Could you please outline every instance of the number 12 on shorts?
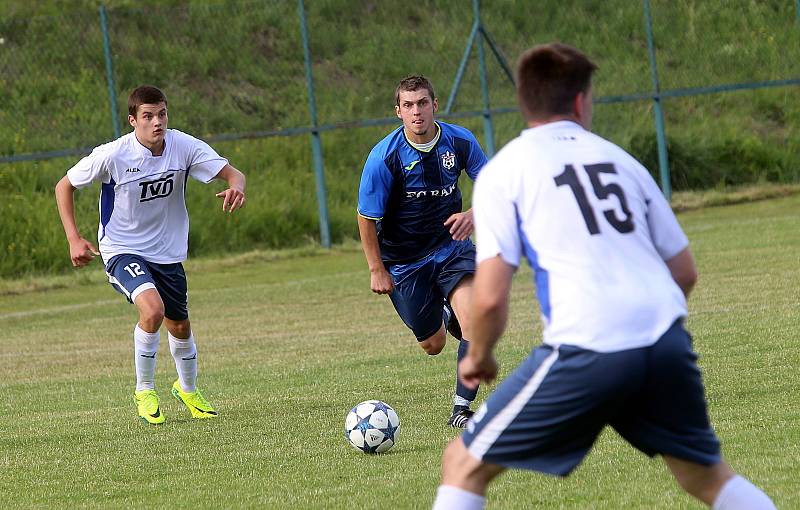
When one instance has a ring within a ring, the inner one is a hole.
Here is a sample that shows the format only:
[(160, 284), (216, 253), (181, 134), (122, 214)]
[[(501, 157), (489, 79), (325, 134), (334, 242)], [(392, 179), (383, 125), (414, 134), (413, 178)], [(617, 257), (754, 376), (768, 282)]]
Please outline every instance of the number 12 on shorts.
[(146, 274), (142, 270), (140, 264), (133, 262), (124, 267), (124, 270), (129, 273), (133, 277), (140, 276)]
[[(583, 168), (588, 175), (595, 195), (599, 199), (604, 199), (614, 194), (618, 199), (624, 216), (623, 220), (618, 218), (614, 209), (607, 209), (602, 211), (605, 218), (614, 229), (621, 233), (631, 233), (634, 229), (633, 216), (630, 210), (622, 187), (616, 183), (603, 184), (599, 177), (601, 173), (618, 174), (612, 163), (600, 163), (598, 164), (584, 165)], [(589, 202), (585, 191), (578, 178), (575, 168), (571, 165), (566, 165), (563, 173), (556, 176), (554, 180), (557, 186), (567, 185), (572, 190), (587, 227), (591, 235), (600, 234), (600, 229), (593, 209)]]

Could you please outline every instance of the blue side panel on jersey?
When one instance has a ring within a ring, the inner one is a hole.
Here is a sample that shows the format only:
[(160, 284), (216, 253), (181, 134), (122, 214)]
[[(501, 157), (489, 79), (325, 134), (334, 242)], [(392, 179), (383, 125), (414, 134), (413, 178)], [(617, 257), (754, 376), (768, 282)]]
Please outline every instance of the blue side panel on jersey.
[(100, 208), (100, 219), (103, 232), (99, 239), (102, 239), (105, 235), (105, 228), (110, 220), (113, 210), (115, 197), (114, 188), (116, 183), (112, 177), (109, 183), (103, 183), (101, 187)]
[(537, 294), (537, 298), (540, 304), (541, 312), (550, 321), (551, 308), (549, 298), (549, 273), (539, 265), (538, 258), (538, 254), (529, 241), (521, 226), (521, 220), (517, 212), (518, 231), (522, 244), (524, 253), (531, 267), (534, 271), (534, 279), (536, 286)]
[(390, 150), (384, 157), (382, 147), (389, 143), (384, 138), (370, 153), (365, 163), (359, 185), (357, 209), (360, 215), (370, 218), (382, 218), (390, 204), (394, 180), (402, 177), (402, 165), (398, 158), (396, 150)]
[[(462, 138), (454, 137), (453, 140), (453, 147), (458, 163), (464, 168), (459, 168), (456, 170), (469, 170), (469, 165), (470, 143), (469, 141)], [(474, 181), (475, 176), (470, 176)]]
[(399, 153), (399, 149), (395, 149), (389, 153), (384, 160), (384, 163), (389, 170), (392, 176), (393, 180), (392, 182), (399, 181), (403, 178), (403, 164)]
[[(380, 216), (385, 216), (387, 211), (394, 211), (399, 206), (405, 191), (405, 178), (403, 174), (403, 163), (398, 149), (395, 149), (383, 160), (391, 175), (391, 180), (385, 184), (389, 187), (386, 190), (376, 189), (376, 193), (368, 194), (364, 195), (363, 200), (366, 205), (374, 210), (381, 209), (384, 213)], [(362, 200), (360, 192), (359, 200)]]

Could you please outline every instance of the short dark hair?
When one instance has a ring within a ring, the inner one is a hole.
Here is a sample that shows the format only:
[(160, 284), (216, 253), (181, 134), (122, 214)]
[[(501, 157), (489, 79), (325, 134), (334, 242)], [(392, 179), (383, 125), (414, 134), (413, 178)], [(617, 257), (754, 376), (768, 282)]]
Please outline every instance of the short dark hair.
[(573, 101), (579, 92), (587, 92), (591, 84), (591, 77), (597, 67), (590, 59), (575, 47), (556, 42), (548, 44), (536, 46), (524, 52), (520, 57), (517, 69), (517, 97), (525, 120), (542, 120), (558, 115), (571, 114)]
[(426, 89), (428, 92), (432, 101), (435, 99), (435, 95), (433, 87), (430, 81), (426, 77), (419, 75), (411, 75), (401, 80), (396, 88), (395, 97), (396, 105), (399, 105), (399, 95), (401, 91), (416, 91), (422, 89)]
[(128, 111), (131, 116), (136, 117), (138, 107), (143, 104), (157, 104), (162, 103), (167, 104), (167, 99), (164, 93), (156, 87), (148, 85), (142, 85), (132, 91), (128, 99)]

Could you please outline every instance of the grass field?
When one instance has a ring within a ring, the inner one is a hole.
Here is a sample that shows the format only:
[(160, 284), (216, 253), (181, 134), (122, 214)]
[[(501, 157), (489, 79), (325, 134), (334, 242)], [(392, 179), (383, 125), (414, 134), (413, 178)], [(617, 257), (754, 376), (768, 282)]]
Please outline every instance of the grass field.
[[(349, 245), (328, 253), (290, 253), (275, 257), (253, 254), (232, 259), (189, 261), (188, 266), (193, 324), (199, 346), (201, 388), (222, 414), (219, 420), (196, 422), (168, 396), (175, 368), (163, 339), (156, 381), (168, 423), (156, 428), (137, 421), (132, 401), (133, 381), (131, 339), (135, 310), (103, 282), (99, 264), (83, 275), (60, 280), (61, 289), (0, 294), (0, 506), (7, 508), (122, 508), (159, 506), (173, 508), (429, 508), (437, 485), (441, 450), (455, 432), (445, 426), (449, 411), (455, 361), (454, 344), (438, 357), (424, 356), (385, 298), (370, 294), (367, 268), (356, 245)], [(788, 198), (692, 211), (679, 215), (698, 259), (701, 277), (691, 300), (689, 322), (705, 377), (711, 414), (729, 463), (772, 495), (779, 509), (799, 508), (800, 441), (797, 367), (800, 363), (800, 238), (797, 227), (800, 194)], [(576, 473), (565, 481), (533, 473), (510, 472), (491, 488), (489, 508), (702, 508), (674, 485), (661, 461), (647, 459), (608, 430)], [(402, 420), (401, 440), (389, 454), (368, 457), (350, 448), (343, 437), (344, 416), (353, 404), (374, 397), (394, 405)], [(523, 269), (515, 280), (511, 324), (498, 350), (502, 376), (522, 360), (541, 335), (529, 269)]]

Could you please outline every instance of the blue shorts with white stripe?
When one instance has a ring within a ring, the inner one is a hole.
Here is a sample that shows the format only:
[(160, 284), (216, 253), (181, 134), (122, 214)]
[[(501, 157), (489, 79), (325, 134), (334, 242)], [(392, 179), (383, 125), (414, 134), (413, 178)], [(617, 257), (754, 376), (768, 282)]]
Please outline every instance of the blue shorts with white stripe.
[(187, 282), (182, 263), (160, 264), (150, 262), (139, 255), (129, 254), (119, 254), (111, 258), (106, 267), (106, 272), (112, 286), (119, 292), (126, 296), (129, 302), (133, 303), (141, 292), (148, 289), (156, 289), (164, 303), (165, 317), (172, 320), (179, 321), (188, 319), (188, 297)]
[(601, 353), (567, 345), (538, 347), (491, 395), (470, 421), (462, 439), (470, 454), (484, 462), (566, 476), (581, 462), (604, 427), (610, 425), (633, 446), (650, 456), (662, 454), (705, 465), (711, 465), (720, 461), (720, 444), (709, 422), (701, 374), (691, 344), (691, 338), (678, 320), (655, 344), (646, 347), (609, 353)]

